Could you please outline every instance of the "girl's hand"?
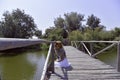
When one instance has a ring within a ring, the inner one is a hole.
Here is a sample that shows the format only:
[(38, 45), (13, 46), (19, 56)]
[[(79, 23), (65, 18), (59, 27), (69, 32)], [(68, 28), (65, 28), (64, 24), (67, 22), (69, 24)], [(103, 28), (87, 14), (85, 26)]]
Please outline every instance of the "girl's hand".
[(58, 62), (63, 61), (60, 59), (55, 60)]

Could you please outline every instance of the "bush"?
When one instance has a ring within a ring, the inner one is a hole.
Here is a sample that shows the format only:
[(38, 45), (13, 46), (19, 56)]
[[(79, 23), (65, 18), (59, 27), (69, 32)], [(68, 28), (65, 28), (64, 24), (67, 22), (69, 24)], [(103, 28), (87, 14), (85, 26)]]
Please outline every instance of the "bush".
[(78, 30), (74, 31), (73, 31), (70, 33), (68, 38), (70, 39), (68, 40), (75, 41), (79, 41), (83, 40), (83, 36), (81, 32)]

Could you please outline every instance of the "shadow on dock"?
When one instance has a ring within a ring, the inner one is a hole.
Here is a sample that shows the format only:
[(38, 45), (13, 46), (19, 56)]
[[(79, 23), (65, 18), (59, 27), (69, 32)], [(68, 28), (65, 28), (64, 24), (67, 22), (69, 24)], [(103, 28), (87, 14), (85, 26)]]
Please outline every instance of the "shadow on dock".
[(70, 71), (74, 68), (71, 66), (70, 66), (66, 68), (65, 67), (61, 67), (61, 72), (62, 70), (63, 75), (59, 75), (61, 74), (55, 72), (54, 74), (64, 80), (68, 80), (68, 71)]

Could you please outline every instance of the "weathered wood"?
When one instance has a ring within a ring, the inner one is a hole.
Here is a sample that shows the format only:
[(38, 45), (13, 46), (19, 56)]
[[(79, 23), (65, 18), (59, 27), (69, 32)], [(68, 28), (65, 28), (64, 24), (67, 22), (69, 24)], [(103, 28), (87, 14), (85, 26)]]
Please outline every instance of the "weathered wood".
[(93, 43), (99, 43), (97, 42), (104, 43), (117, 43), (119, 41), (96, 41), (92, 40), (94, 41), (72, 41), (75, 42), (80, 42)]
[[(97, 57), (95, 56), (105, 51), (114, 46), (114, 45), (119, 43), (119, 41), (72, 41), (70, 42), (74, 44), (79, 43), (81, 43), (84, 47), (90, 56), (95, 57)], [(110, 46), (106, 47), (103, 49), (93, 54), (93, 43), (112, 43)], [(90, 52), (87, 47), (84, 43), (89, 43), (90, 45)], [(84, 50), (85, 49), (81, 50), (84, 51)], [(76, 46), (77, 46), (78, 45), (76, 45)]]
[(86, 46), (83, 42), (81, 42), (86, 50), (90, 56), (92, 55)]
[(51, 62), (51, 66), (50, 66), (52, 70), (51, 70), (53, 74), (54, 72), (54, 65), (55, 55), (54, 57), (55, 52), (54, 47), (54, 43), (52, 43), (52, 47), (51, 52), (52, 57), (50, 58), (52, 58)]
[(115, 45), (117, 43), (115, 43), (111, 44), (110, 46), (108, 46), (105, 48), (92, 55), (92, 57), (94, 57), (99, 54), (107, 50)]
[(15, 48), (23, 47), (37, 44), (44, 43), (48, 43), (49, 41), (42, 39), (26, 39), (12, 38), (0, 38), (0, 50), (5, 50)]
[(78, 48), (77, 44), (78, 43), (74, 42), (76, 48)]
[(90, 43), (90, 50), (92, 56), (93, 53), (93, 43)]
[[(44, 66), (41, 78), (40, 80), (44, 80), (46, 78), (46, 74), (48, 66), (48, 63), (50, 59), (51, 52), (52, 48), (52, 44), (51, 43), (49, 49), (48, 53)], [(54, 65), (54, 64), (53, 63), (53, 65)]]
[(72, 70), (67, 70), (59, 68), (55, 68), (55, 74), (52, 74), (51, 78), (49, 79), (52, 80), (120, 80), (120, 73), (113, 67), (104, 63), (97, 59), (95, 59), (91, 57), (87, 54), (83, 53), (83, 52), (76, 49), (76, 48), (70, 46), (66, 46), (64, 47), (65, 49), (68, 60), (71, 64), (72, 68)]
[(119, 41), (117, 48), (117, 71), (119, 71), (120, 73), (120, 43)]

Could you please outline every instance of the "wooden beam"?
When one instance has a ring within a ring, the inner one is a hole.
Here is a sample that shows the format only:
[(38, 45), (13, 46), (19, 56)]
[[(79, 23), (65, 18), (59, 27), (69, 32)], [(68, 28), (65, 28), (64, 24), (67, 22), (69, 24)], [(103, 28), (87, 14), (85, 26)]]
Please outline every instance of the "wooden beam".
[(120, 42), (118, 42), (117, 51), (117, 71), (120, 72)]
[(83, 45), (86, 50), (91, 57), (91, 53), (90, 52), (84, 43), (82, 42)]
[(117, 43), (119, 41), (75, 41), (78, 42), (91, 43), (99, 43), (97, 42), (106, 43)]
[(99, 54), (101, 53), (114, 46), (116, 43), (111, 44), (110, 46), (108, 46), (105, 48), (96, 53), (91, 56), (94, 57)]

